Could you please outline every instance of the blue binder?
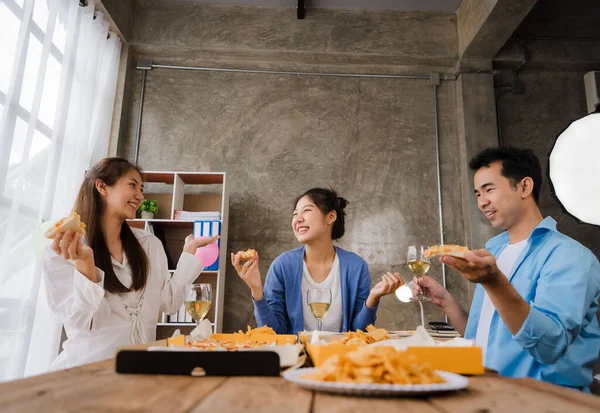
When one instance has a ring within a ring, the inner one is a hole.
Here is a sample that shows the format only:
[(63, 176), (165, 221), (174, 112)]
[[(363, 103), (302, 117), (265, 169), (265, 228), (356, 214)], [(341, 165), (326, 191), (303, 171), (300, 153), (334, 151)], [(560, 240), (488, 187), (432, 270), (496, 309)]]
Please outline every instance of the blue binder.
[[(209, 237), (221, 234), (221, 222), (217, 220), (196, 220), (194, 223), (194, 229), (193, 233), (194, 237), (204, 236)], [(218, 270), (219, 266), (219, 257), (211, 266), (203, 268), (205, 270), (214, 271)], [(217, 243), (220, 249), (220, 238)]]

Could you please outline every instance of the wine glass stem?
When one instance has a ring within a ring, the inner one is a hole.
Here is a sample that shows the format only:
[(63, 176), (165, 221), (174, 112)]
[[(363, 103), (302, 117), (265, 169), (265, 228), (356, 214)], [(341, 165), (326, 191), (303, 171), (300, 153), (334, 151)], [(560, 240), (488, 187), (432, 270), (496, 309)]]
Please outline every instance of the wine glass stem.
[[(417, 296), (417, 297), (418, 300), (422, 300), (424, 298), (424, 294), (423, 294), (422, 290), (420, 290)], [(421, 278), (423, 276), (421, 275), (417, 275), (417, 278)]]
[(318, 319), (317, 320), (317, 327), (319, 332), (322, 331), (322, 320)]
[(422, 301), (418, 301), (419, 305), (420, 305), (421, 319), (422, 323), (421, 324), (423, 328), (425, 328), (424, 319), (424, 311), (422, 303)]

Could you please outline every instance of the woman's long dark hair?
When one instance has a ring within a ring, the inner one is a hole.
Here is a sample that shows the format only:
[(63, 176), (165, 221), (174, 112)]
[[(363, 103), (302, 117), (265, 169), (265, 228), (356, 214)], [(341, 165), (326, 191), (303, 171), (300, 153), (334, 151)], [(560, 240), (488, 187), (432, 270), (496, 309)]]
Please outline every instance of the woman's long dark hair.
[(131, 170), (135, 170), (141, 174), (141, 169), (137, 166), (124, 159), (116, 157), (102, 159), (94, 164), (86, 173), (75, 202), (74, 209), (81, 217), (82, 222), (87, 225), (85, 237), (87, 245), (94, 250), (95, 265), (105, 273), (104, 284), (104, 289), (111, 293), (122, 293), (145, 288), (149, 269), (148, 257), (126, 222), (122, 223), (120, 235), (124, 253), (127, 257), (132, 275), (132, 284), (130, 288), (125, 287), (118, 279), (113, 269), (110, 252), (101, 228), (101, 218), (104, 212), (104, 206), (100, 194), (96, 188), (96, 181), (99, 180), (108, 186), (114, 185), (117, 181)]

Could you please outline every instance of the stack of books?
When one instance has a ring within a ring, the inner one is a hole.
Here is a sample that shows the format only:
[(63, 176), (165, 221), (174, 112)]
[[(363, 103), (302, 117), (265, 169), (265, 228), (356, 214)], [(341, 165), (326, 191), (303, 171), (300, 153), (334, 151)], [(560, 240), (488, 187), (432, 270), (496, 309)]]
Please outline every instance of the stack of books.
[(174, 220), (221, 220), (221, 214), (215, 211), (191, 212), (192, 211), (175, 210), (174, 216)]

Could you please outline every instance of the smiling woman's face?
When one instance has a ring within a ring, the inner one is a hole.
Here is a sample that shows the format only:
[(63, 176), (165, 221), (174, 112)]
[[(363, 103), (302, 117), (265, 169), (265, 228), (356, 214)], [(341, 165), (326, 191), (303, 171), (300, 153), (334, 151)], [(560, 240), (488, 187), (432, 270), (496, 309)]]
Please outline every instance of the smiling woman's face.
[(327, 238), (331, 239), (332, 230), (336, 217), (335, 211), (324, 214), (316, 205), (307, 194), (299, 200), (293, 213), (292, 226), (294, 233), (299, 242), (305, 244), (316, 239)]
[(124, 175), (112, 186), (105, 185), (106, 195), (103, 196), (106, 213), (118, 216), (123, 219), (134, 219), (138, 208), (144, 198), (143, 191), (143, 185), (141, 176), (134, 168)]

